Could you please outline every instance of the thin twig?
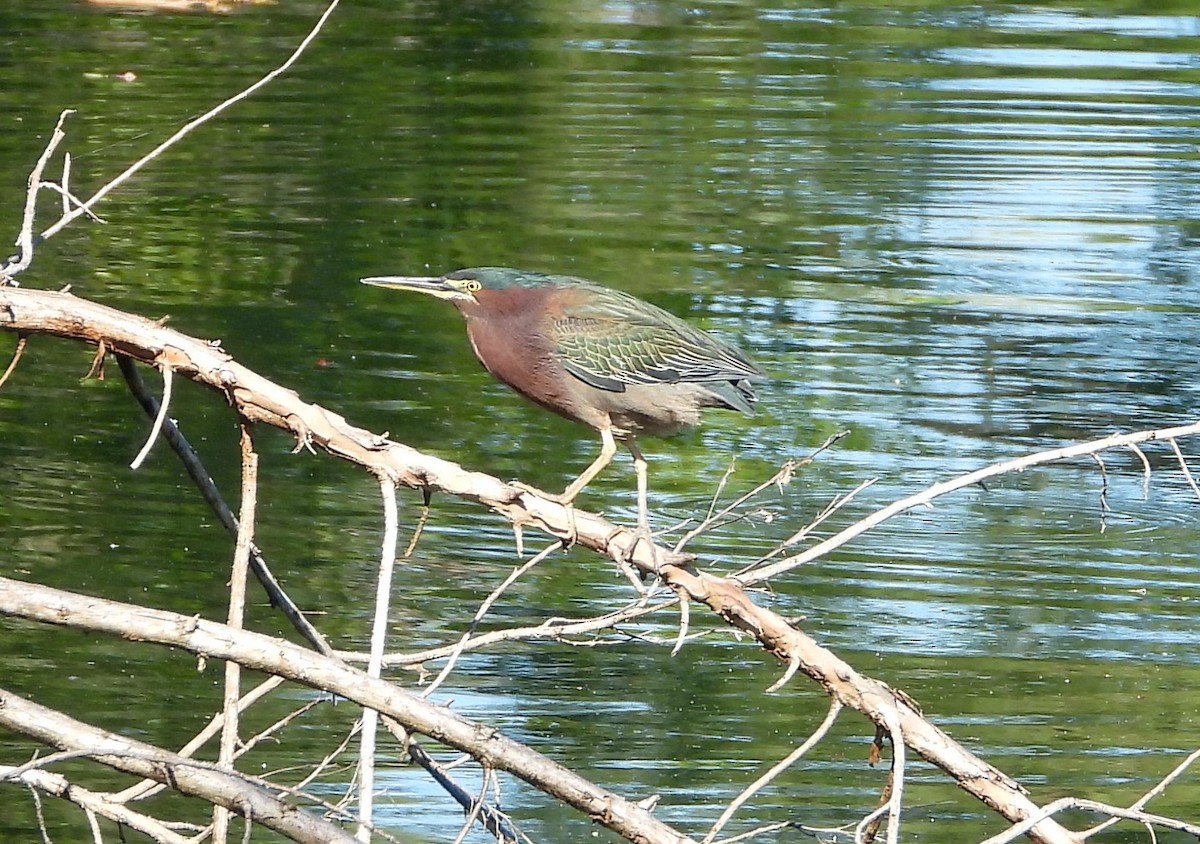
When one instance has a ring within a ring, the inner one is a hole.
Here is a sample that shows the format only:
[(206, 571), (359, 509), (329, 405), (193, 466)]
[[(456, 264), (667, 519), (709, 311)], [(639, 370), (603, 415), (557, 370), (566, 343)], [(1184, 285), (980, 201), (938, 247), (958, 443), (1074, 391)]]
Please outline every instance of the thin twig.
[(62, 215), (70, 212), (70, 203), (74, 199), (69, 192), (72, 161), (72, 157), (69, 151), (64, 152), (62, 171), (61, 185), (56, 186), (59, 190), (62, 202)]
[(992, 477), (1026, 470), (1036, 466), (1085, 456), (1109, 449), (1152, 441), (1169, 440), (1174, 437), (1195, 434), (1200, 425), (1192, 425), (1114, 435), (1102, 439), (1027, 455), (1012, 460), (990, 465), (983, 468), (928, 487), (920, 492), (896, 501), (872, 513), (825, 540), (797, 554), (731, 579), (743, 586), (760, 583), (792, 569), (817, 559), (897, 515), (927, 504), (942, 496), (961, 489), (977, 485)]
[[(224, 714), (216, 713), (208, 724), (177, 752), (178, 756), (189, 757), (197, 751), (222, 729), (224, 722)], [(143, 780), (111, 796), (114, 802), (125, 803), (135, 800), (142, 800), (161, 790), (167, 786), (154, 780)], [(239, 711), (244, 711), (267, 694), (285, 682), (281, 677), (271, 676), (241, 697), (238, 703)], [(248, 748), (242, 747), (242, 753)]]
[(883, 815), (888, 814), (891, 804), (889, 800), (884, 802), (859, 821), (854, 830), (853, 844), (865, 844), (874, 834), (872, 830), (876, 827)]
[[(693, 539), (702, 533), (710, 529), (716, 521), (722, 519), (767, 488), (776, 485), (782, 486), (788, 483), (798, 465), (796, 461), (789, 460), (773, 475), (714, 514), (711, 508), (705, 519), (694, 528), (683, 536), (676, 544), (673, 550), (678, 553)], [(726, 483), (723, 477), (721, 484)]]
[[(429, 661), (446, 658), (458, 650), (466, 651), (479, 649), (504, 642), (517, 641), (532, 641), (548, 639), (567, 644), (574, 643), (564, 637), (614, 628), (618, 625), (673, 606), (677, 599), (673, 596), (659, 603), (643, 606), (636, 603), (628, 607), (595, 617), (571, 621), (559, 618), (551, 618), (537, 626), (492, 631), (472, 637), (467, 644), (457, 643), (408, 654), (390, 654), (385, 656), (384, 666), (418, 666)], [(360, 652), (338, 651), (334, 655), (349, 663), (360, 663), (365, 660)]]
[(797, 657), (793, 656), (789, 661), (786, 669), (783, 675), (774, 683), (766, 689), (766, 693), (770, 694), (776, 692), (789, 682), (799, 669), (802, 661)]
[(430, 515), (430, 491), (426, 486), (423, 490), (423, 504), (416, 524), (409, 542), (403, 554), (402, 559), (406, 561), (410, 560), (422, 535)]
[(26, 347), (28, 339), (27, 335), (22, 334), (19, 337), (13, 356), (5, 370), (0, 376), (0, 387), (2, 387), (15, 369), (21, 358)]
[[(57, 183), (43, 181), (38, 188), (49, 190), (58, 194), (62, 197), (63, 213), (69, 213), (71, 204), (82, 208), (84, 202)], [(84, 214), (91, 220), (102, 225), (107, 222), (89, 209), (83, 208)], [(69, 172), (70, 153), (64, 153), (64, 170)]]
[(6, 283), (16, 286), (17, 283), (13, 277), (24, 271), (32, 263), (34, 244), (33, 228), (35, 220), (38, 190), (42, 180), (42, 174), (49, 160), (57, 147), (66, 136), (62, 128), (66, 118), (75, 112), (71, 108), (61, 112), (51, 137), (30, 174), (28, 181), (21, 226), (17, 240), (18, 254), (14, 263), (11, 259), (0, 267), (0, 285)]
[[(1113, 819), (1134, 821), (1148, 826), (1152, 825), (1183, 832), (1195, 837), (1200, 837), (1200, 825), (1191, 824), (1178, 819), (1157, 815), (1134, 809), (1127, 809), (1091, 800), (1072, 797), (1064, 797), (1047, 804), (1040, 811), (1018, 823), (996, 836), (987, 839), (980, 844), (1006, 844), (1025, 834), (1038, 823), (1062, 811), (1075, 810), (1110, 815)], [(1088, 833), (1082, 833), (1079, 840), (1086, 837)]]
[(1108, 503), (1107, 496), (1109, 485), (1107, 472), (1105, 464), (1100, 454), (1094, 453), (1090, 455), (1097, 465), (1101, 476), (1101, 487), (1099, 492), (1100, 514), (1100, 531), (1102, 534), (1106, 531), (1107, 525), (1107, 516), (1111, 509)]
[(421, 696), (427, 698), (444, 682), (465, 649), (474, 631), (495, 602), (511, 584), (545, 559), (552, 553), (563, 546), (557, 541), (547, 546), (531, 559), (515, 569), (487, 596), (474, 615), (466, 631), (449, 655), (447, 663), (431, 683), (422, 691)]
[(84, 813), (89, 825), (92, 835), (93, 844), (104, 844), (102, 835), (99, 826), (97, 817), (94, 811), (89, 807), (84, 807)]
[(106, 340), (102, 338), (97, 342), (97, 350), (88, 371), (84, 377), (84, 381), (94, 378), (104, 381), (104, 372), (103, 368), (108, 352), (108, 345)]
[(36, 750), (34, 757), (28, 762), (16, 767), (0, 766), (3, 779), (15, 781), (23, 777), (26, 772), (36, 770), (43, 770), (54, 764), (65, 761), (89, 757), (88, 751), (60, 751), (43, 756)]
[(832, 697), (826, 717), (811, 735), (798, 747), (743, 790), (728, 806), (710, 829), (700, 844), (710, 844), (741, 806), (754, 795), (797, 761), (823, 738), (832, 727), (842, 707), (841, 701)]
[(706, 516), (706, 521), (712, 518), (718, 501), (722, 492), (727, 484), (729, 479), (735, 471), (736, 467), (736, 457), (731, 459), (729, 464), (718, 483), (714, 491)]
[(35, 807), (35, 811), (39, 829), (44, 844), (52, 844), (46, 825), (41, 799), (38, 791), (31, 786), (28, 786), (32, 796)]
[(79, 207), (64, 216), (42, 233), (41, 238), (44, 242), (84, 213), (182, 138), (235, 104), (249, 97), (289, 69), (316, 37), (339, 4), (340, 0), (332, 0), (307, 35), (282, 64), (239, 93), (231, 97), (189, 122), (120, 174), (103, 186)]
[[(375, 678), (381, 677), (386, 641), (390, 594), (396, 557), (398, 526), (395, 483), (393, 478), (380, 474), (379, 481), (385, 520), (384, 535), (381, 545), (381, 558), (378, 579), (367, 674)], [(369, 841), (372, 824), (375, 752), (378, 714), (374, 709), (364, 709), (362, 719), (362, 734), (360, 740), (360, 760), (358, 781), (359, 821), (356, 837), (359, 841)]]
[(158, 844), (191, 844), (190, 839), (178, 833), (157, 819), (134, 811), (113, 801), (110, 796), (91, 791), (55, 772), (26, 769), (21, 775), (12, 775), (13, 769), (0, 765), (0, 781), (20, 782), (28, 786), (48, 793), (107, 818), (120, 825), (143, 833)]
[(324, 756), (294, 787), (299, 788), (305, 788), (323, 772), (332, 766), (334, 760), (339, 756), (344, 753), (356, 736), (356, 730), (351, 729), (334, 750)]
[[(483, 827), (502, 844), (517, 844), (520, 840), (530, 844), (528, 837), (523, 835), (513, 825), (510, 818), (494, 806), (478, 801), (451, 777), (446, 766), (440, 764), (426, 753), (415, 740), (405, 742), (410, 760), (421, 767), (466, 811), (470, 811), (479, 806)], [(390, 727), (397, 722), (385, 717), (384, 723)]]
[(461, 829), (451, 844), (462, 844), (474, 825), (486, 800), (489, 783), (496, 777), (493, 769), (485, 766), (479, 796), (474, 801)]
[(856, 497), (860, 493), (878, 482), (878, 478), (871, 478), (862, 482), (847, 494), (835, 496), (830, 502), (814, 519), (775, 548), (738, 572), (739, 575), (752, 570), (757, 566), (796, 544), (806, 537), (826, 520)]
[(892, 763), (890, 780), (891, 794), (888, 802), (889, 810), (888, 817), (887, 844), (898, 844), (900, 837), (900, 826), (904, 792), (906, 769), (906, 746), (899, 719), (894, 708), (888, 708), (884, 712), (890, 734), (892, 749)]
[[(249, 423), (243, 420), (240, 424), (240, 441), (242, 478), (238, 536), (232, 566), (227, 624), (236, 631), (244, 628), (247, 579), (250, 553), (256, 521), (258, 456), (254, 449)], [(223, 711), (224, 718), (219, 749), (218, 764), (233, 770), (238, 744), (240, 681), (240, 664), (226, 660), (224, 676)], [(227, 839), (230, 811), (222, 806), (214, 806), (212, 840), (216, 844), (223, 844)], [(251, 826), (248, 817), (245, 826)]]
[[(317, 707), (329, 704), (331, 700), (330, 696), (323, 695), (318, 697), (314, 697), (252, 736), (240, 741), (238, 751), (239, 757), (249, 752), (257, 745), (271, 738), (290, 724)], [(244, 711), (245, 707), (239, 704), (239, 708)]]
[(170, 401), (174, 374), (173, 368), (163, 364), (159, 368), (163, 378), (163, 396), (148, 439), (139, 453), (130, 465), (130, 469), (137, 470), (146, 458), (153, 444), (158, 437), (166, 418)]
[(1143, 492), (1143, 499), (1148, 501), (1149, 495), (1149, 489), (1151, 478), (1151, 465), (1144, 451), (1136, 443), (1131, 443), (1126, 446), (1138, 456), (1141, 462), (1143, 469), (1143, 482), (1142, 486)]
[[(1166, 776), (1140, 798), (1128, 807), (1130, 811), (1140, 811), (1155, 797), (1160, 795), (1194, 763), (1200, 758), (1200, 748), (1190, 754)], [(1080, 836), (1087, 839), (1119, 821), (1118, 817), (1113, 817), (1083, 832)]]
[(795, 826), (792, 821), (783, 821), (764, 825), (740, 834), (729, 838), (722, 839), (716, 844), (733, 844), (744, 841), (769, 833)]
[(1188, 466), (1185, 458), (1175, 438), (1171, 438), (1169, 441), (1179, 463), (1182, 472), (1189, 485), (1198, 498), (1200, 498), (1200, 490)]
[(674, 645), (670, 653), (673, 658), (681, 649), (686, 640), (690, 621), (690, 598), (686, 591), (680, 590), (677, 594), (679, 598), (680, 621), (678, 634)]

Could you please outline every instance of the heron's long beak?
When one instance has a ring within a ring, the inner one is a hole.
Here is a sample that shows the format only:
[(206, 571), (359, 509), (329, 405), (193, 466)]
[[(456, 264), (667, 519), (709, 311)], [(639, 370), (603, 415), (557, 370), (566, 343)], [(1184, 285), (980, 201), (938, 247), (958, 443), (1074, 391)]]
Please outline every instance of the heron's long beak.
[(419, 277), (386, 276), (362, 278), (360, 283), (387, 288), (425, 293), (443, 299), (451, 300), (456, 299), (469, 298), (469, 294), (447, 283), (446, 279), (439, 277)]

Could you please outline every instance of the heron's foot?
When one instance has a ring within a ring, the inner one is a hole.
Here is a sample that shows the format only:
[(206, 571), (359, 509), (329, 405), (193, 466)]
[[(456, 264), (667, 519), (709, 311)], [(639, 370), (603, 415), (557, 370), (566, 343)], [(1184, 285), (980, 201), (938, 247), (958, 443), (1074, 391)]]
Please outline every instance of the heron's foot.
[[(648, 578), (657, 573), (660, 565), (659, 550), (654, 540), (653, 534), (647, 522), (640, 522), (638, 526), (632, 533), (632, 538), (628, 545), (619, 551), (618, 563), (622, 572), (639, 593), (643, 602), (655, 591), (655, 583), (649, 587), (645, 585)], [(650, 562), (653, 572), (648, 572), (637, 567), (632, 561), (638, 545), (642, 541), (646, 543), (650, 551)]]
[(546, 499), (563, 506), (566, 513), (567, 524), (566, 531), (562, 533), (550, 531), (562, 541), (564, 549), (570, 549), (578, 540), (578, 532), (573, 505), (574, 495), (548, 493), (531, 485), (518, 481), (511, 481), (510, 486), (539, 497)]

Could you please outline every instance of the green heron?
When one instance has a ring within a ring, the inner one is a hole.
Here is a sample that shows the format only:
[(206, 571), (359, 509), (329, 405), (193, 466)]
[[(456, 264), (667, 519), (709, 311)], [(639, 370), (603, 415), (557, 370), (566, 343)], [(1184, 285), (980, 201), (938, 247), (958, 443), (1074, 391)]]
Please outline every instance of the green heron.
[(491, 375), (540, 407), (597, 430), (603, 443), (599, 456), (561, 495), (547, 497), (566, 505), (611, 462), (621, 439), (633, 456), (638, 486), (639, 530), (648, 536), (647, 464), (635, 442), (636, 434), (665, 435), (698, 424), (702, 407), (726, 408), (752, 414), (756, 397), (748, 381), (767, 377), (742, 351), (629, 294), (579, 278), (504, 268), (485, 267), (459, 270), (440, 277), (374, 277), (362, 279), (365, 284), (424, 293), (452, 302), (465, 318), (468, 335), (477, 358)]

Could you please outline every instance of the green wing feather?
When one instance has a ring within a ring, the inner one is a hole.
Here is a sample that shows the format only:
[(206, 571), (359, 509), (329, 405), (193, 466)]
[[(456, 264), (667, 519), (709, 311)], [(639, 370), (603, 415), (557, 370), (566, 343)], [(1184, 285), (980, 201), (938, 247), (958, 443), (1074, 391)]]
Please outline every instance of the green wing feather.
[(570, 373), (595, 387), (620, 392), (628, 385), (690, 382), (707, 383), (723, 398), (730, 399), (733, 391), (718, 382), (726, 382), (741, 394), (742, 400), (733, 397), (733, 404), (738, 407), (755, 399), (746, 380), (765, 377), (765, 373), (738, 349), (722, 342), (657, 307), (622, 292), (588, 284), (589, 294), (583, 302), (569, 306), (551, 325), (556, 354)]

